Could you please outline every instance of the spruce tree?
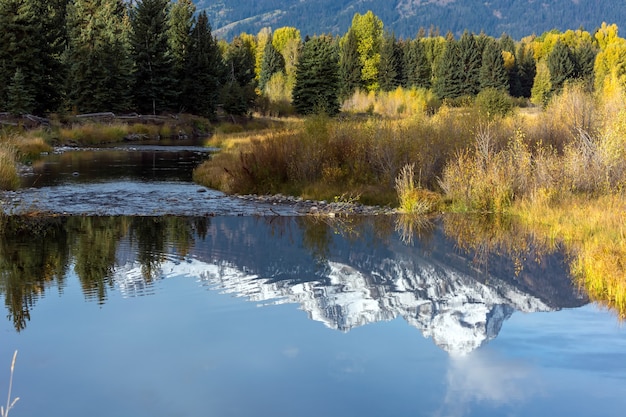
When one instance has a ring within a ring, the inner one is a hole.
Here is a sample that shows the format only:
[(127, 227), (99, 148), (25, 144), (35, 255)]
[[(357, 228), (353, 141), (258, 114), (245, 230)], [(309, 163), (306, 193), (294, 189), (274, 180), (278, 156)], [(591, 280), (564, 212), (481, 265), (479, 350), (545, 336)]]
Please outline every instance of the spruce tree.
[(131, 42), (133, 59), (135, 64), (134, 81), (134, 100), (137, 110), (141, 112), (157, 113), (166, 110), (172, 110), (175, 106), (177, 93), (173, 87), (176, 86), (173, 58), (169, 48), (168, 33), (168, 16), (169, 0), (138, 0), (131, 10), (132, 31)]
[(226, 73), (226, 83), (222, 89), (220, 102), (221, 102), (226, 112), (232, 114), (245, 114), (253, 104), (256, 96), (255, 91), (256, 82), (255, 79), (255, 56), (251, 45), (245, 41), (242, 37), (236, 36), (227, 48), (224, 57)]
[(182, 81), (183, 83), (186, 62), (189, 51), (189, 45), (191, 41), (191, 31), (195, 23), (195, 19), (194, 15), (197, 8), (191, 0), (177, 0), (171, 7), (168, 18), (169, 25), (168, 38), (169, 46), (173, 59), (173, 67), (175, 78), (175, 84), (174, 89), (177, 96), (176, 100), (178, 104), (178, 108), (182, 106), (180, 95), (183, 89)]
[(323, 112), (329, 115), (334, 115), (339, 112), (340, 106), (338, 98), (339, 86), (339, 67), (337, 46), (330, 36), (321, 36), (312, 38), (304, 44), (301, 56), (296, 69), (296, 83), (293, 90), (293, 104), (299, 114), (309, 114), (317, 112)]
[(386, 34), (383, 40), (380, 52), (380, 62), (378, 70), (378, 83), (382, 91), (392, 91), (400, 85), (402, 73), (402, 58), (400, 54), (399, 46), (396, 40), (395, 35), (391, 34)]
[(460, 60), (460, 56), (458, 44), (453, 38), (448, 37), (443, 53), (436, 61), (433, 80), (433, 92), (441, 99), (450, 99), (457, 98), (464, 94), (464, 87), (463, 85), (464, 79), (461, 73), (462, 70), (459, 64)]
[(515, 42), (508, 34), (504, 33), (498, 41), (502, 54), (506, 55), (507, 57), (505, 61), (505, 67), (507, 71), (510, 96), (521, 97), (521, 81), (519, 77), (519, 65), (516, 53)]
[(42, 44), (41, 38), (43, 30), (41, 16), (37, 16), (36, 4), (35, 0), (0, 0), (0, 109), (6, 109), (8, 105), (8, 98), (10, 81), (15, 77), (18, 68), (24, 80), (23, 83), (36, 92), (43, 88), (45, 76), (45, 70), (41, 48)]
[(363, 69), (359, 56), (358, 45), (356, 37), (352, 30), (349, 30), (340, 42), (339, 59), (339, 96), (342, 101), (351, 96), (356, 91), (364, 87), (361, 78), (361, 72)]
[(532, 49), (526, 44), (522, 43), (518, 48), (516, 56), (516, 60), (518, 64), (518, 76), (520, 88), (519, 93), (520, 97), (530, 98), (537, 69)]
[(213, 117), (215, 113), (219, 96), (220, 88), (224, 83), (226, 73), (224, 63), (217, 42), (213, 36), (206, 12), (202, 10), (192, 31), (191, 40), (185, 74), (183, 98), (186, 110), (192, 113), (208, 117)]
[(480, 89), (492, 88), (509, 91), (509, 78), (508, 73), (504, 66), (504, 61), (502, 55), (502, 51), (498, 43), (494, 40), (489, 40), (485, 46), (482, 59), (482, 65), (480, 71)]
[(473, 34), (472, 34), (465, 30), (458, 43), (461, 84), (461, 95), (473, 95), (477, 94), (480, 88), (480, 70), (482, 63), (482, 58)]
[(363, 83), (361, 78), (362, 66), (359, 56), (357, 40), (353, 30), (349, 30), (342, 41), (340, 51), (340, 68), (339, 72), (340, 82), (340, 99), (346, 99), (352, 95), (357, 90), (363, 88)]
[(431, 83), (431, 67), (427, 57), (425, 47), (420, 37), (416, 39), (407, 41), (404, 45), (405, 50), (403, 55), (404, 61), (403, 69), (404, 67), (404, 86), (408, 88), (414, 87), (421, 88), (429, 88)]
[(132, 62), (130, 58), (129, 31), (127, 9), (121, 0), (74, 0), (68, 8), (67, 24), (69, 37), (68, 48), (66, 56), (68, 70), (67, 91), (69, 102), (72, 108), (80, 112), (116, 111), (127, 111), (131, 108)]
[(573, 55), (576, 66), (576, 78), (580, 79), (586, 87), (590, 90), (592, 89), (594, 80), (594, 68), (597, 50), (590, 42), (584, 42), (574, 50)]
[(20, 68), (17, 68), (15, 73), (11, 80), (10, 84), (8, 86), (7, 110), (14, 115), (19, 115), (32, 112), (35, 106), (35, 92), (26, 84), (26, 80)]
[(280, 72), (285, 72), (285, 61), (283, 57), (275, 48), (270, 40), (265, 47), (259, 77), (258, 87), (262, 92), (266, 85), (274, 74)]
[(39, 38), (42, 63), (44, 68), (42, 84), (36, 92), (34, 112), (40, 114), (61, 109), (65, 96), (65, 87), (67, 76), (67, 68), (63, 59), (68, 46), (67, 25), (66, 26), (67, 7), (71, 0), (50, 0), (46, 1), (35, 1), (35, 8), (37, 16), (41, 19), (42, 31)]
[(572, 53), (569, 47), (558, 39), (547, 58), (547, 64), (550, 75), (550, 80), (552, 87), (552, 92), (560, 92), (562, 89), (566, 81), (575, 77), (576, 75), (576, 64)]

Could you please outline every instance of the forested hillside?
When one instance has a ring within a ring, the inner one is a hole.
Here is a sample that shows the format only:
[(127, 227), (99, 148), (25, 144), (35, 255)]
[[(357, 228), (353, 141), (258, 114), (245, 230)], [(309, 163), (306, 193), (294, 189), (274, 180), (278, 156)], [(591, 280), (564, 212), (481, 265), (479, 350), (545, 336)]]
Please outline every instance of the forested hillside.
[(411, 37), (415, 35), (419, 27), (438, 27), (441, 33), (450, 31), (459, 36), (465, 29), (478, 33), (482, 31), (491, 36), (500, 36), (504, 31), (516, 39), (535, 33), (539, 34), (552, 29), (564, 30), (583, 27), (588, 30), (595, 30), (604, 20), (622, 27), (626, 21), (626, 8), (622, 0), (402, 0), (196, 0), (198, 10), (206, 10), (216, 35), (228, 39), (242, 32), (256, 33), (263, 27), (295, 26), (304, 34), (314, 35), (323, 33), (342, 34), (348, 29), (355, 13), (364, 13), (370, 9), (385, 22), (385, 27), (400, 37)]

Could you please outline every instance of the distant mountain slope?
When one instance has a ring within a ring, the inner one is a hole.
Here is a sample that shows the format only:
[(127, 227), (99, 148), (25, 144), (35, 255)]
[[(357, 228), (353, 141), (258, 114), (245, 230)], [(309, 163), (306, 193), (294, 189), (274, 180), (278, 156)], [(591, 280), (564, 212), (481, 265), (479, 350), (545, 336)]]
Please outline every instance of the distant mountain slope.
[(539, 34), (555, 28), (561, 30), (583, 28), (592, 31), (604, 21), (617, 24), (621, 28), (626, 26), (626, 3), (622, 0), (196, 0), (198, 10), (206, 10), (215, 33), (219, 36), (228, 39), (241, 32), (256, 34), (263, 26), (274, 27), (293, 26), (310, 35), (324, 33), (343, 34), (349, 26), (355, 13), (363, 13), (370, 9), (383, 21), (387, 30), (394, 31), (397, 36), (414, 37), (420, 27), (438, 27), (442, 34), (449, 31), (459, 35), (465, 28), (477, 33), (483, 30), (489, 35), (500, 36), (504, 31), (516, 39), (535, 33)]

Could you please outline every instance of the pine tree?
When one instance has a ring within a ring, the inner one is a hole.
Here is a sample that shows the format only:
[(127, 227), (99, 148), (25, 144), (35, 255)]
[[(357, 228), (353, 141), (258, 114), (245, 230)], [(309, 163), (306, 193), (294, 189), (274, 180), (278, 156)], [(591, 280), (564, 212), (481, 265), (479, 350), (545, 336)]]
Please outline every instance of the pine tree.
[(186, 110), (192, 113), (208, 117), (214, 117), (221, 87), (224, 83), (226, 71), (218, 45), (212, 34), (211, 29), (206, 12), (202, 10), (192, 31), (191, 40), (185, 74), (183, 98)]
[(321, 36), (312, 38), (304, 44), (301, 56), (296, 71), (296, 83), (293, 90), (293, 104), (299, 114), (309, 114), (317, 112), (323, 112), (329, 115), (333, 115), (339, 112), (340, 106), (338, 99), (339, 85), (339, 68), (337, 47), (333, 39), (328, 36)]
[(522, 43), (518, 48), (516, 56), (516, 60), (518, 63), (518, 76), (520, 88), (519, 93), (520, 97), (530, 98), (533, 85), (537, 71), (537, 68), (532, 49), (526, 44)]
[(404, 86), (408, 88), (414, 87), (421, 88), (429, 88), (431, 83), (431, 67), (427, 57), (425, 48), (421, 38), (408, 41), (404, 44), (405, 51), (403, 56), (404, 60)]
[(195, 19), (194, 15), (197, 8), (191, 0), (177, 0), (171, 7), (168, 17), (169, 26), (168, 35), (169, 48), (173, 58), (173, 67), (176, 84), (174, 88), (177, 98), (178, 107), (182, 106), (180, 95), (183, 89), (182, 80), (183, 82), (186, 62), (189, 51), (189, 45), (191, 42), (191, 31), (195, 23)]
[(566, 81), (575, 77), (576, 75), (576, 65), (570, 48), (559, 40), (556, 43), (547, 58), (547, 64), (550, 74), (550, 80), (552, 88), (552, 92), (560, 92), (562, 89)]
[(67, 7), (71, 0), (50, 0), (46, 1), (35, 1), (35, 13), (41, 20), (42, 30), (39, 38), (42, 63), (44, 68), (42, 84), (36, 91), (34, 112), (38, 114), (59, 110), (63, 104), (65, 97), (65, 87), (67, 76), (67, 68), (63, 59), (68, 46), (67, 25), (66, 26)]
[(460, 71), (461, 83), (461, 95), (474, 95), (478, 93), (480, 86), (480, 70), (482, 63), (482, 56), (481, 56), (473, 34), (465, 31), (458, 42)]
[(35, 2), (31, 0), (0, 0), (0, 108), (7, 108), (8, 104), (9, 84), (8, 80), (12, 80), (19, 68), (24, 84), (29, 86), (36, 92), (43, 88), (45, 73), (41, 48), (42, 21), (36, 12)]
[(461, 68), (459, 64), (460, 60), (460, 54), (458, 44), (453, 38), (449, 37), (444, 50), (441, 56), (437, 60), (434, 73), (433, 86), (434, 93), (441, 99), (451, 99), (460, 97), (464, 92), (463, 84), (464, 80), (461, 74)]
[(266, 85), (274, 74), (280, 72), (285, 72), (285, 61), (283, 57), (275, 48), (270, 40), (265, 47), (259, 78), (258, 88), (263, 91)]
[(224, 57), (226, 72), (226, 83), (221, 92), (221, 102), (225, 111), (231, 114), (245, 114), (253, 104), (256, 96), (255, 91), (256, 82), (255, 79), (255, 56), (251, 44), (248, 44), (242, 37), (236, 36), (227, 48)]
[(69, 38), (69, 44), (66, 57), (68, 69), (67, 86), (68, 97), (70, 105), (79, 112), (115, 111), (126, 111), (131, 108), (132, 62), (130, 58), (129, 29), (127, 10), (122, 1), (118, 0), (75, 0), (69, 5), (67, 21)]
[(504, 62), (499, 44), (495, 40), (491, 40), (486, 43), (483, 54), (482, 61), (482, 65), (480, 71), (480, 89), (492, 88), (509, 91), (509, 78), (508, 73), (504, 66)]
[(597, 49), (589, 42), (585, 42), (575, 49), (573, 55), (576, 66), (576, 78), (580, 79), (586, 87), (590, 90), (592, 89), (594, 80), (594, 67), (597, 53)]
[(391, 91), (398, 87), (400, 84), (402, 73), (402, 66), (401, 68), (402, 59), (400, 55), (399, 47), (394, 34), (387, 34), (383, 40), (380, 52), (380, 62), (378, 70), (378, 83), (382, 91)]
[(173, 58), (169, 48), (168, 33), (168, 0), (138, 0), (131, 10), (132, 31), (131, 42), (133, 59), (135, 64), (134, 81), (134, 99), (137, 110), (141, 112), (149, 112), (154, 114), (166, 110), (174, 109), (177, 93), (173, 87), (176, 85)]
[(359, 57), (357, 40), (353, 30), (348, 30), (341, 43), (339, 65), (340, 91), (339, 95), (341, 99), (346, 99), (352, 95), (357, 90), (363, 88), (361, 76), (362, 66)]
[(7, 110), (15, 115), (19, 115), (32, 112), (35, 106), (35, 93), (26, 83), (25, 78), (19, 67), (13, 76), (9, 85), (8, 86), (8, 93)]
[(504, 33), (498, 41), (499, 47), (504, 58), (505, 68), (507, 70), (509, 89), (509, 95), (517, 97), (521, 96), (521, 82), (519, 78), (519, 66), (516, 54), (515, 42), (508, 34)]

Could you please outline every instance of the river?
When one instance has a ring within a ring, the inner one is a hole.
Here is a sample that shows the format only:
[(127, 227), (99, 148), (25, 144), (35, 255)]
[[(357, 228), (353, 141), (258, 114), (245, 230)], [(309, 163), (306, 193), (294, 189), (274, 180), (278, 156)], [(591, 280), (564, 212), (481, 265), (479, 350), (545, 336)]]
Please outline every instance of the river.
[(503, 225), (508, 237), (495, 242), (478, 233), (489, 228), (463, 216), (447, 216), (413, 224), (400, 216), (302, 216), (290, 207), (238, 199), (190, 183), (190, 169), (210, 154), (192, 144), (177, 148), (143, 144), (103, 149), (57, 151), (35, 165), (19, 191), (3, 195), (5, 214), (0, 231), (0, 297), (4, 302), (6, 319), (0, 322), (0, 395), (6, 395), (12, 353), (18, 349), (12, 395), (20, 397), (10, 415), (119, 416), (549, 416), (621, 416), (626, 406), (626, 331), (613, 313), (589, 302), (583, 291), (572, 283), (566, 254), (542, 247), (512, 223)]

